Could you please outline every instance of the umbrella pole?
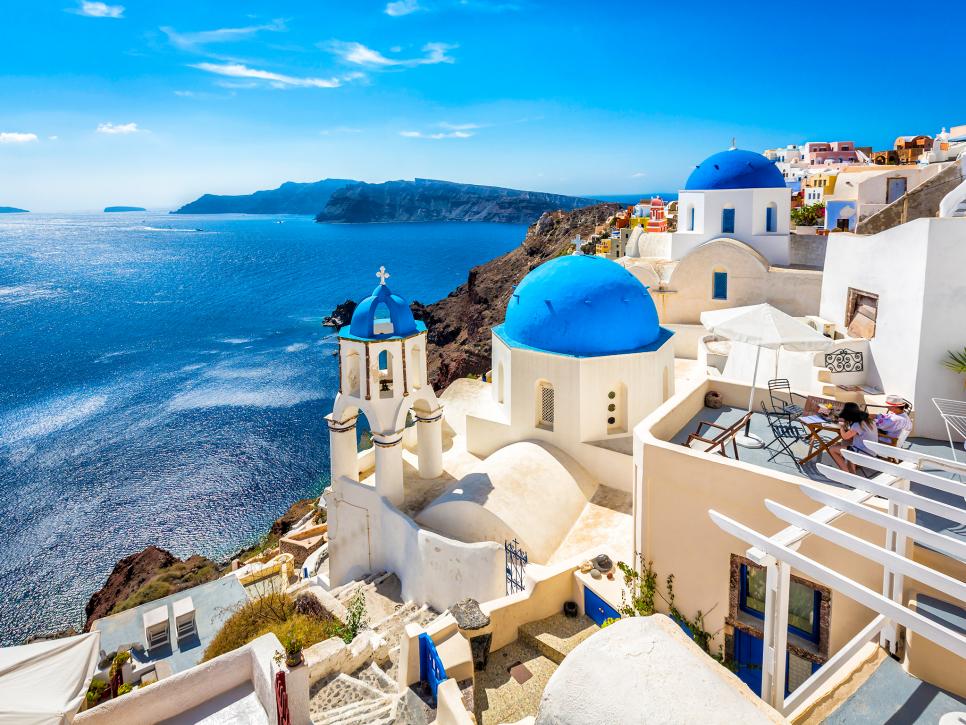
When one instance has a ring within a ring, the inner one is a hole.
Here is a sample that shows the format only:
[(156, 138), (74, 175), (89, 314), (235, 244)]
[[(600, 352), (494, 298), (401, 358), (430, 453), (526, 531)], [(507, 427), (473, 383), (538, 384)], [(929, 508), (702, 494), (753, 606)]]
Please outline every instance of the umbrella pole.
[[(759, 437), (750, 433), (750, 426), (751, 420), (750, 417), (745, 427), (744, 435), (738, 436), (735, 439), (738, 445), (747, 448), (762, 448), (765, 444)], [(761, 346), (756, 346), (756, 355), (753, 376), (751, 381), (748, 408), (749, 412), (753, 411), (753, 404), (757, 374), (760, 358)]]

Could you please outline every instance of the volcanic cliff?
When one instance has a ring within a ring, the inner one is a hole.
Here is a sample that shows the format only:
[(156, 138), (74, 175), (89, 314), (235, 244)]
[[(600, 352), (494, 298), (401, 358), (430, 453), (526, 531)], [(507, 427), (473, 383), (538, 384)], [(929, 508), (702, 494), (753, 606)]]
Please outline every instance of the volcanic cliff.
[(572, 250), (572, 242), (577, 234), (588, 240), (597, 226), (604, 223), (620, 209), (620, 205), (607, 203), (568, 211), (546, 212), (530, 227), (521, 245), (504, 255), (470, 270), (467, 281), (442, 300), (427, 306), (415, 302), (413, 309), (415, 316), (426, 323), (428, 330), (429, 378), (437, 391), (442, 391), (454, 380), (471, 374), (480, 375), (489, 370), (491, 361), (490, 328), (502, 322), (511, 292), (527, 273), (544, 262)]

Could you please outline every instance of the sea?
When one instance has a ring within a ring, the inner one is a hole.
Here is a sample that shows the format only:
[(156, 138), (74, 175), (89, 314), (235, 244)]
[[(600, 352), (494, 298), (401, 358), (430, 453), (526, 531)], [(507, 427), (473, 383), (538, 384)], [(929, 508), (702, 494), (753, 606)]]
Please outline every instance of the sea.
[(479, 223), (321, 224), (296, 216), (187, 216), (140, 212), (78, 215), (0, 215), (0, 601), (0, 645), (21, 644), (29, 634), (83, 625), (85, 604), (121, 558), (154, 543), (182, 557), (196, 552), (219, 560), (258, 540), (294, 500), (319, 494), (328, 483), (328, 439), (323, 417), (330, 411), (338, 383), (337, 339), (321, 320), (348, 297), (359, 301), (377, 285), (376, 270), (385, 265), (393, 291), (415, 301), (434, 302), (465, 281), (469, 269), (517, 247), (525, 235), (525, 226)]

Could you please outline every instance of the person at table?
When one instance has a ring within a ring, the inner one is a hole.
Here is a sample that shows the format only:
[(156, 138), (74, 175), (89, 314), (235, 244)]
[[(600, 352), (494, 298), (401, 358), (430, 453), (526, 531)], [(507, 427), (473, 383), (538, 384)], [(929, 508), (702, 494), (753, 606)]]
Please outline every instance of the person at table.
[(863, 411), (857, 404), (850, 402), (844, 405), (840, 413), (838, 422), (842, 441), (827, 449), (838, 467), (851, 473), (856, 473), (856, 467), (854, 463), (847, 461), (842, 453), (843, 449), (858, 452), (871, 457), (876, 455), (867, 447), (867, 442), (876, 442), (878, 438), (878, 432), (874, 423), (867, 412)]
[(879, 433), (879, 438), (881, 442), (892, 444), (896, 442), (903, 432), (912, 430), (912, 423), (907, 412), (909, 405), (906, 400), (898, 396), (889, 395), (886, 399), (887, 412), (876, 417), (875, 423)]

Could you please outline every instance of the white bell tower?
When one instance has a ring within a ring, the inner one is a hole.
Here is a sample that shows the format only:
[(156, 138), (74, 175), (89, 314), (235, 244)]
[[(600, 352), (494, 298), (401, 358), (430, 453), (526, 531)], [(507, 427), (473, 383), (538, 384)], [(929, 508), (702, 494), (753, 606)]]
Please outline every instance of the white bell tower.
[(403, 440), (408, 412), (412, 412), (417, 424), (417, 448), (419, 476), (431, 479), (442, 474), (442, 410), (433, 390), (426, 380), (426, 354), (427, 334), (425, 325), (414, 320), (408, 303), (390, 290), (386, 281), (390, 276), (382, 266), (376, 274), (380, 281), (372, 294), (357, 306), (350, 324), (339, 331), (340, 387), (332, 412), (327, 418), (330, 435), (331, 478), (334, 489), (341, 480), (359, 481), (356, 420), (361, 411), (369, 421), (375, 452), (375, 487), (379, 494), (398, 506), (405, 500), (403, 469)]

